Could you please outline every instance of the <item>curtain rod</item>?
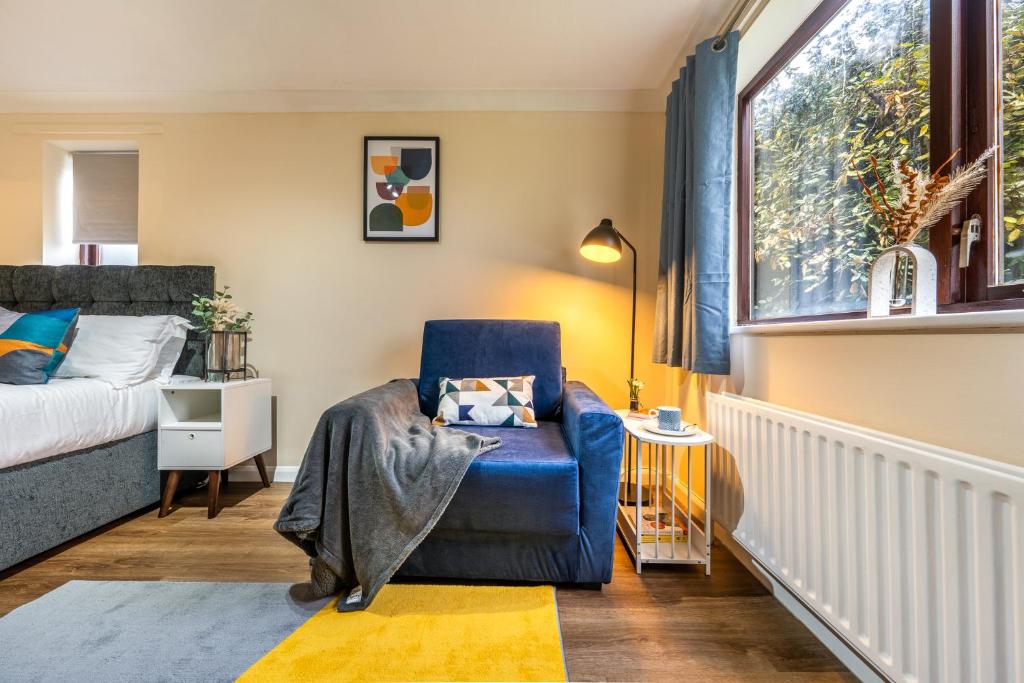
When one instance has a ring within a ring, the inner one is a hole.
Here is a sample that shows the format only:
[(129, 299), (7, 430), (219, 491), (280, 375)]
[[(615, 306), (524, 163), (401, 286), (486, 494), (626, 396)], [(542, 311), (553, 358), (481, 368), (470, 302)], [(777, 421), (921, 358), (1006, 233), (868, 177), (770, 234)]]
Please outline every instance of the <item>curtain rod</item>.
[(723, 49), (727, 35), (743, 20), (743, 25), (740, 30), (741, 37), (757, 18), (770, 0), (738, 0), (717, 33), (718, 37), (712, 45), (713, 49), (719, 50)]

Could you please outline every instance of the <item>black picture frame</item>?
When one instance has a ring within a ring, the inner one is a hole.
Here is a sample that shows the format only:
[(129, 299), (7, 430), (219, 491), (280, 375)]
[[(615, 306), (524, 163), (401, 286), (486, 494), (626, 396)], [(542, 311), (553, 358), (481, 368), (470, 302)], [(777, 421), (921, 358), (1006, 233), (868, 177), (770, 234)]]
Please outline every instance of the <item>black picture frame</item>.
[[(440, 215), (441, 145), (439, 136), (364, 136), (363, 175), (363, 211), (362, 215), (363, 237), (364, 242), (438, 242), (440, 237)], [(369, 151), (370, 143), (375, 141), (392, 141), (398, 143), (406, 141), (429, 142), (434, 143), (433, 176), (433, 207), (434, 231), (432, 236), (406, 236), (399, 234), (393, 237), (385, 236), (378, 234), (371, 235), (369, 227), (369, 213), (368, 199), (370, 187), (370, 176), (371, 172)]]

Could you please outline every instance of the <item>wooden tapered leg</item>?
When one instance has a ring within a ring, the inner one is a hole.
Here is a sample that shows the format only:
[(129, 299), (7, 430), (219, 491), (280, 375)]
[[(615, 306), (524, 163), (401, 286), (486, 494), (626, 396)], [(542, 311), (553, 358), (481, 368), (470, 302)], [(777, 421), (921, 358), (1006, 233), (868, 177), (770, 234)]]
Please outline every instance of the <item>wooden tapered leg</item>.
[(259, 454), (253, 457), (258, 470), (264, 487), (270, 487), (270, 482), (262, 454)]
[(208, 495), (208, 519), (213, 519), (218, 514), (219, 500), (219, 494), (221, 475), (221, 471), (217, 470), (209, 470)]
[(180, 481), (181, 471), (177, 470), (170, 470), (168, 474), (162, 498), (158, 516), (161, 518), (167, 515), (179, 482)]
[(224, 469), (221, 474), (223, 486), (226, 490), (229, 485), (229, 469)]

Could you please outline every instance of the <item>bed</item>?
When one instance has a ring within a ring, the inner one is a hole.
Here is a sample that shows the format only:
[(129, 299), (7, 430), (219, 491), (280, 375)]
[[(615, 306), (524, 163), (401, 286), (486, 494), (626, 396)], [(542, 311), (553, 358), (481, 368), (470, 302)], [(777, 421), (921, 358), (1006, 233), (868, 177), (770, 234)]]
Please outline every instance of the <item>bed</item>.
[[(158, 383), (154, 380), (117, 391), (98, 379), (54, 379), (47, 385), (20, 386), (0, 385), (0, 523), (0, 571), (157, 501), (161, 490), (155, 431)], [(0, 266), (0, 306), (17, 312), (80, 306), (82, 315), (148, 315), (173, 314), (191, 319), (192, 294), (213, 294), (214, 268), (203, 266)], [(191, 332), (174, 374), (200, 376), (203, 369), (202, 342)]]

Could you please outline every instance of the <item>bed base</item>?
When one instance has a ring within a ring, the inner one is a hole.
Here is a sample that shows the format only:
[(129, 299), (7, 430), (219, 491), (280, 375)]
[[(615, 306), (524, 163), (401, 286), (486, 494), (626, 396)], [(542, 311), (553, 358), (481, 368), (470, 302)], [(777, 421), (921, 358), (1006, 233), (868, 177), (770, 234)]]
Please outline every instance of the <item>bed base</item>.
[(155, 430), (114, 442), (5, 469), (0, 471), (0, 571), (158, 501), (160, 496), (160, 474), (157, 468), (157, 434)]
[[(160, 500), (160, 474), (157, 468), (157, 434), (155, 430), (121, 440), (0, 470), (0, 571)], [(0, 265), (0, 307), (23, 312), (79, 306), (83, 315), (136, 315), (175, 314), (197, 322), (190, 303), (194, 294), (212, 296), (214, 289), (214, 268), (210, 266), (94, 266)], [(190, 332), (174, 373), (203, 376), (203, 341), (196, 332)]]

